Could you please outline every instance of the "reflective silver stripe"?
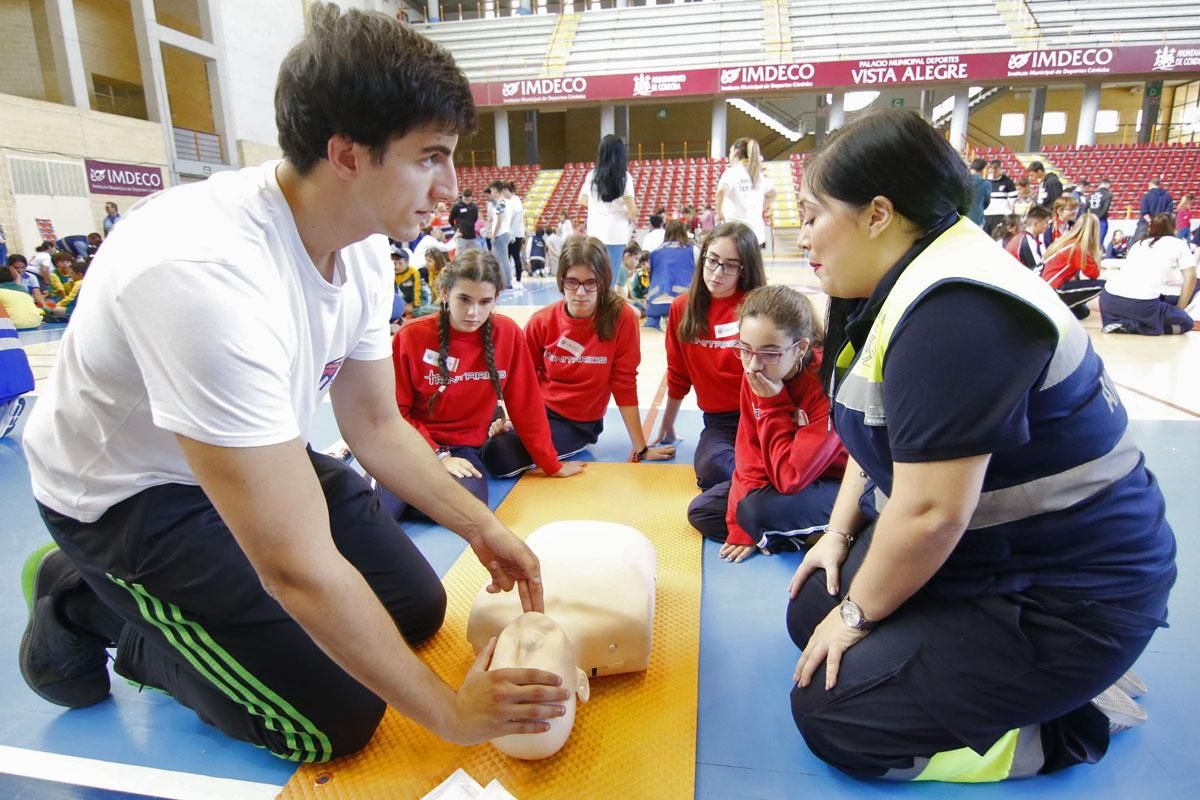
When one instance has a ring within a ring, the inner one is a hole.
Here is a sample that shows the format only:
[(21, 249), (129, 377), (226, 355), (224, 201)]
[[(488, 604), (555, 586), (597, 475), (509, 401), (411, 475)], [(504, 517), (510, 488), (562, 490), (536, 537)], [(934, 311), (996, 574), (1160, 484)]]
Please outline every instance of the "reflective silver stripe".
[(0, 351), (14, 349), (23, 349), (19, 339), (8, 337), (0, 337)]
[(1097, 494), (1129, 474), (1139, 462), (1140, 452), (1128, 429), (1113, 449), (1098, 458), (1058, 473), (1015, 486), (982, 493), (967, 530), (996, 526), (1042, 514), (1064, 510)]
[(1086, 356), (1089, 341), (1087, 334), (1081, 325), (1073, 324), (1068, 329), (1067, 335), (1060, 338), (1049, 365), (1045, 379), (1039, 391), (1045, 391), (1061, 383), (1078, 369)]
[(845, 377), (836, 397), (836, 402), (847, 408), (863, 413), (865, 424), (869, 426), (881, 426), (886, 424), (886, 417), (883, 400), (883, 387), (881, 383), (874, 383), (852, 372)]
[(16, 330), (15, 325), (11, 320), (11, 318), (5, 316), (0, 318), (0, 330)]
[(888, 496), (881, 491), (877, 486), (874, 490), (874, 499), (876, 511), (881, 514), (888, 501)]
[(1009, 770), (1008, 779), (1026, 778), (1036, 775), (1045, 764), (1045, 759), (1040, 732), (1040, 725), (1035, 724), (1019, 728), (1017, 745), (1013, 756), (1013, 760)]

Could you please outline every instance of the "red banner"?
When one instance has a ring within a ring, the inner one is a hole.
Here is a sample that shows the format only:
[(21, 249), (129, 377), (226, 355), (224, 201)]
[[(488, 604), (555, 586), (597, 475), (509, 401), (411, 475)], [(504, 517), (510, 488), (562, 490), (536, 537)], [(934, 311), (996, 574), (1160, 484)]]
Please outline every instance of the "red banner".
[(108, 162), (86, 159), (85, 166), (87, 172), (90, 192), (97, 194), (140, 196), (148, 195), (164, 188), (162, 169), (155, 167)]
[(1090, 79), (1159, 73), (1200, 73), (1200, 45), (1072, 48), (1053, 50), (890, 57), (828, 62), (804, 62), (690, 70), (529, 79), (472, 84), (476, 104), (481, 107), (682, 97), (704, 95), (814, 89), (898, 86), (938, 83), (978, 83), (1025, 79), (1079, 78)]

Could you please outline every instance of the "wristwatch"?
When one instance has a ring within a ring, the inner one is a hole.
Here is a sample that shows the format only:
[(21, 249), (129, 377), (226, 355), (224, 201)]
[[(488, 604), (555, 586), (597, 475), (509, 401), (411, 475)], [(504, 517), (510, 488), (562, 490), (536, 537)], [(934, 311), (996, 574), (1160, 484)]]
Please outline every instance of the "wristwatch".
[(867, 632), (875, 628), (876, 622), (866, 618), (860, 607), (847, 596), (843, 601), (840, 607), (839, 612), (842, 620), (845, 625), (852, 629)]

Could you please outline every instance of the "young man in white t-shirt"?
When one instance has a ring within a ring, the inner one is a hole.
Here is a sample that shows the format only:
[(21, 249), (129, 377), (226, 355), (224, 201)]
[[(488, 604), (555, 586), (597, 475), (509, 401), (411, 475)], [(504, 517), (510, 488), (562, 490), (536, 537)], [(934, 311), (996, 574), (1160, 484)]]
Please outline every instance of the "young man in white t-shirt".
[(284, 160), (167, 190), (126, 214), (90, 267), (87, 291), (62, 342), (54, 375), (23, 435), (35, 497), (59, 549), (34, 562), (33, 606), (19, 656), (22, 674), (32, 689), (51, 702), (76, 708), (100, 701), (110, 691), (105, 648), (115, 648), (115, 670), (137, 684), (161, 688), (224, 732), (296, 761), (314, 762), (348, 754), (367, 744), (388, 704), (448, 740), (468, 745), (511, 733), (545, 731), (567, 697), (556, 675), (540, 671), (485, 671), (491, 648), (482, 653), (457, 691), (441, 681), (406, 645), (431, 636), (442, 624), (446, 598), (438, 577), (353, 468), (307, 448), (311, 418), (328, 390), (341, 435), (361, 464), (385, 487), (465, 538), (492, 575), (492, 591), (518, 587), (525, 609), (543, 609), (538, 561), (526, 546), (452, 479), (397, 409), (388, 328), (392, 279), (385, 236), (409, 241), (438, 202), (452, 200), (457, 190), (451, 152), (477, 121), (468, 83), (448, 53), (389, 17), (314, 4), (310, 32), (284, 59), (275, 98)]
[(516, 186), (511, 180), (503, 184), (503, 193), (510, 216), (510, 230), (509, 257), (514, 269), (515, 278), (513, 284), (513, 288), (519, 291), (524, 291), (521, 280), (524, 266), (523, 259), (525, 238), (526, 234), (523, 201), (515, 192)]

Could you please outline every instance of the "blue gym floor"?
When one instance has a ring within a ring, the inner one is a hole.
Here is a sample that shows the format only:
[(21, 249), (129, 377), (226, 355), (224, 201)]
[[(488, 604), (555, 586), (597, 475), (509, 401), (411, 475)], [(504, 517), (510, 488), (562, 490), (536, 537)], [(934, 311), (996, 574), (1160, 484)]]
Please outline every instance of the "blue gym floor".
[[(1200, 449), (1200, 423), (1175, 421), (1133, 422), (1133, 430), (1167, 496), (1169, 517), (1179, 541), (1180, 578), (1171, 599), (1171, 628), (1158, 632), (1136, 668), (1151, 687), (1142, 704), (1151, 718), (1145, 726), (1117, 736), (1102, 763), (1024, 782), (967, 787), (941, 784), (895, 785), (852, 780), (827, 767), (809, 752), (792, 723), (788, 699), (792, 671), (798, 654), (783, 628), (787, 583), (800, 554), (753, 558), (737, 566), (719, 561), (715, 544), (705, 543), (701, 621), (699, 707), (695, 798), (754, 798), (918, 796), (925, 798), (961, 797), (967, 791), (980, 798), (1200, 797), (1200, 693), (1194, 665), (1200, 657), (1200, 595), (1196, 579), (1200, 526), (1200, 492), (1196, 492), (1194, 469)], [(169, 699), (154, 692), (139, 692), (117, 678), (111, 698), (88, 709), (66, 710), (42, 701), (25, 686), (17, 670), (17, 649), (27, 617), (18, 579), (25, 554), (48, 540), (31, 498), (26, 463), (18, 441), (0, 439), (0, 518), (3, 522), (0, 574), (10, 576), (0, 602), (0, 691), (7, 700), (0, 724), (0, 797), (37, 799), (172, 797), (269, 797), (289, 779), (295, 767), (251, 746), (225, 738)], [(462, 540), (435, 526), (415, 524), (406, 529), (437, 570), (443, 575), (464, 548)], [(629, 451), (627, 439), (615, 409), (609, 412), (601, 441), (585, 455), (586, 460), (623, 461)], [(679, 418), (679, 463), (688, 463), (701, 425), (698, 412), (684, 412)], [(314, 428), (313, 445), (323, 447), (337, 439), (328, 405)], [(492, 481), (491, 505), (499, 505), (514, 481)], [(40, 754), (82, 757), (93, 761), (47, 757), (50, 767), (30, 771)], [(38, 333), (27, 345), (61, 335)], [(113, 766), (113, 776), (98, 778), (105, 766)]]

